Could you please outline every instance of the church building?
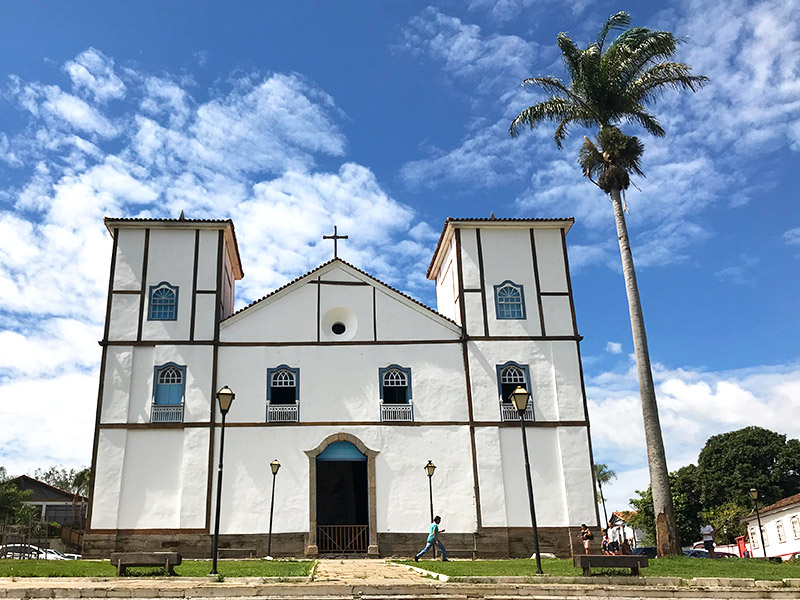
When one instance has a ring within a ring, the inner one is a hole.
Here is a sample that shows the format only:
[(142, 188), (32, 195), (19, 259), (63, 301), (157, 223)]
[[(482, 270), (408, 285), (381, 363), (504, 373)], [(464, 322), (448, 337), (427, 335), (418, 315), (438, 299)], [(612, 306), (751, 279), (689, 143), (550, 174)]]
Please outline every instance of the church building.
[[(84, 550), (85, 557), (106, 557), (111, 551), (175, 550), (187, 557), (210, 557), (215, 523), (222, 418), (216, 392), (227, 386), (236, 395), (225, 416), (219, 538), (222, 550), (266, 556), (269, 542), (273, 557), (352, 553), (367, 556), (409, 556), (423, 548), (432, 510), (442, 517), (443, 541), (453, 554), (483, 557), (531, 556), (533, 541), (520, 421), (508, 395), (520, 385), (532, 394), (524, 417), (541, 551), (567, 557), (580, 543), (576, 536), (582, 522), (597, 527), (590, 432), (565, 240), (573, 219), (447, 219), (426, 276), (436, 284), (436, 311), (337, 257), (235, 312), (235, 282), (244, 277), (232, 220), (105, 218), (113, 242), (92, 461), (93, 481)], [(437, 467), (430, 478), (425, 468), (430, 461)], [(281, 466), (274, 477), (270, 465), (276, 459)], [(274, 517), (270, 516), (274, 482)]]

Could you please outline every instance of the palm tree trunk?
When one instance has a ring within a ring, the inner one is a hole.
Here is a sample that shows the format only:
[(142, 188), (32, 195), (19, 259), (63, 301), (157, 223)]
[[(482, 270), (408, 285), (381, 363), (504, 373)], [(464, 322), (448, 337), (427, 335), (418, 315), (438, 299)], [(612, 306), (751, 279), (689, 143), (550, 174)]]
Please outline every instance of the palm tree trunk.
[(643, 316), (634, 266), (623, 209), (620, 190), (612, 189), (610, 193), (613, 205), (629, 308), (634, 350), (636, 358), (641, 399), (655, 518), (656, 540), (657, 551), (659, 556), (681, 553), (677, 532), (664, 447), (659, 418)]

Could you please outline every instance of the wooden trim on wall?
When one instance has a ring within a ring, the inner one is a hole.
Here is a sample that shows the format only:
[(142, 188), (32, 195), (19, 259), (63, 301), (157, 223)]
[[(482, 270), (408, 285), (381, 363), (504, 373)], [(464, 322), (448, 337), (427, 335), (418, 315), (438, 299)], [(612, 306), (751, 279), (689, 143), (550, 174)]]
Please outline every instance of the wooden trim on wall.
[(137, 332), (137, 341), (141, 341), (142, 337), (144, 314), (144, 308), (146, 304), (147, 286), (147, 277), (149, 254), (149, 247), (150, 229), (146, 228), (144, 236), (144, 243), (141, 288), (140, 295), (139, 318)]
[(110, 292), (110, 293), (114, 295), (141, 295), (141, 290), (114, 290)]
[(485, 336), (489, 336), (489, 330), (487, 306), (485, 276), (480, 229), (475, 229), (479, 269), (480, 285), (481, 298), (483, 314), (484, 334)]
[(470, 293), (482, 293), (482, 290), (479, 288), (462, 288), (461, 292)]
[[(476, 428), (499, 427), (519, 427), (518, 421), (425, 421), (403, 422), (383, 422), (377, 421), (331, 421), (309, 422), (268, 422), (264, 421), (254, 422), (226, 422), (226, 429), (235, 428), (253, 428), (261, 427), (265, 428), (320, 427), (378, 427), (382, 428), (393, 427), (468, 427), (472, 426)], [(106, 423), (100, 425), (100, 429), (116, 429), (139, 430), (208, 428), (221, 428), (221, 423), (195, 422), (190, 423)], [(586, 427), (589, 421), (526, 421), (526, 428)]]
[[(322, 286), (318, 285), (317, 288), (317, 316), (316, 331), (317, 337), (316, 342), (320, 344), (321, 338), (321, 290)], [(317, 280), (320, 280), (321, 276), (318, 276)]]
[(196, 290), (195, 293), (198, 294), (217, 294), (217, 290)]
[[(91, 525), (94, 492), (95, 476), (97, 469), (97, 461), (103, 397), (104, 393), (104, 379), (107, 362), (108, 347), (101, 343), (101, 356), (95, 424), (93, 436), (93, 445), (88, 496), (88, 505), (86, 523)], [(111, 257), (105, 320), (104, 327), (103, 342), (107, 341), (109, 334), (115, 273), (118, 245), (119, 229), (115, 228), (113, 234), (112, 253)]]
[(564, 263), (567, 287), (569, 298), (573, 324), (573, 329), (576, 336), (578, 335), (578, 329), (574, 303), (571, 281), (568, 256), (566, 242), (566, 233), (563, 227), (561, 229), (561, 234)]
[(468, 333), (463, 281), (462, 246), (460, 229), (455, 229), (455, 246), (457, 270), (459, 289), (459, 304), (461, 320), (461, 336), (462, 356), (464, 367), (467, 406), (469, 423), (470, 445), (476, 513), (476, 525), (479, 532), (482, 528), (482, 514), (476, 442), (475, 436), (474, 415), (468, 349)]
[(191, 316), (189, 336), (189, 341), (194, 341), (195, 333), (196, 306), (197, 294), (198, 270), (200, 233), (199, 229), (195, 231), (195, 238), (193, 268), (192, 296), (191, 305)]
[(542, 293), (538, 265), (538, 260), (535, 243), (535, 231), (532, 227), (530, 230), (531, 250), (534, 278), (536, 289), (536, 297), (540, 322), (540, 327), (542, 336), (546, 336), (546, 330), (542, 298)]
[[(594, 469), (593, 447), (592, 443), (587, 398), (586, 394), (584, 377), (580, 347), (580, 343), (576, 341), (576, 349), (579, 368), (581, 390), (584, 412), (585, 425), (587, 434), (587, 439), (589, 451), (589, 464), (592, 475), (593, 485), (593, 491), (597, 491), (597, 486)], [(598, 503), (595, 503), (595, 509), (598, 526), (600, 526), (600, 516)]]
[[(212, 358), (209, 425), (213, 427), (216, 421), (216, 399), (218, 367), (219, 338), (222, 304), (222, 293), (224, 282), (224, 231), (220, 230), (218, 235), (216, 285), (217, 287), (216, 294), (214, 320), (214, 332)], [(213, 487), (214, 461), (214, 453), (215, 443), (213, 428), (209, 435), (209, 444), (207, 490), (205, 524), (205, 530), (210, 533), (211, 523), (211, 506)]]
[(366, 282), (358, 281), (347, 281), (325, 280), (318, 279), (314, 280), (313, 279), (307, 282), (308, 285), (327, 285), (350, 286), (370, 286), (370, 284)]
[(568, 292), (541, 292), (541, 296), (553, 296), (557, 297), (560, 296), (568, 296), (571, 294)]
[(372, 286), (372, 306), (373, 328), (373, 341), (378, 342), (377, 329), (377, 318), (376, 295), (376, 288)]

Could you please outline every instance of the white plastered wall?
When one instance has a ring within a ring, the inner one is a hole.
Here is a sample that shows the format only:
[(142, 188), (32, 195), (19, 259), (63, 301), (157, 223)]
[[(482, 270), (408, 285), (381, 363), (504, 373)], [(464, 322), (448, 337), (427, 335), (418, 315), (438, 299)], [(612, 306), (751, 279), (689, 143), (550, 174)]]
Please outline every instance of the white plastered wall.
[(194, 264), (195, 230), (172, 230), (152, 229), (150, 232), (148, 258), (147, 281), (144, 289), (148, 298), (151, 287), (165, 281), (173, 286), (178, 286), (177, 320), (172, 321), (153, 321), (146, 319), (150, 306), (145, 306), (142, 329), (142, 340), (188, 339), (191, 317)]
[(451, 344), (410, 344), (397, 345), (224, 347), (218, 350), (218, 384), (230, 386), (236, 394), (236, 404), (227, 417), (232, 422), (264, 422), (266, 417), (266, 370), (284, 364), (300, 370), (299, 409), (300, 421), (307, 422), (379, 421), (379, 368), (395, 364), (411, 369), (414, 421), (462, 421), (467, 419), (466, 390), (460, 344), (455, 342)]
[(437, 306), (437, 311), (441, 314), (451, 319), (457, 323), (460, 323), (460, 313), (457, 302), (458, 296), (458, 281), (457, 266), (455, 258), (455, 244), (453, 239), (450, 243), (444, 258), (438, 274), (436, 284)]
[(117, 234), (117, 251), (115, 259), (113, 290), (137, 291), (141, 290), (141, 280), (143, 260), (144, 230), (119, 230)]
[(278, 340), (288, 342), (301, 341), (308, 342), (317, 340), (317, 319), (316, 315), (317, 289), (316, 284), (303, 284), (290, 290), (281, 292), (222, 323), (220, 329), (220, 340), (227, 342), (257, 342)]
[[(489, 328), (489, 334), (495, 336), (537, 336), (541, 334), (533, 260), (531, 249), (530, 231), (526, 229), (514, 230), (506, 230), (487, 228), (481, 230), (481, 236)], [(506, 281), (510, 281), (517, 285), (522, 285), (525, 305), (525, 319), (497, 319), (495, 297), (494, 293), (495, 287)]]
[(536, 229), (534, 233), (537, 256), (537, 262), (539, 270), (539, 281), (543, 292), (568, 292), (562, 235), (561, 229)]
[(180, 366), (186, 366), (186, 376), (184, 402), (184, 423), (208, 422), (210, 417), (210, 397), (213, 352), (211, 346), (195, 345), (159, 345), (147, 347), (136, 347), (133, 351), (133, 357), (130, 362), (131, 376), (127, 389), (109, 388), (109, 378), (107, 374), (104, 395), (103, 409), (118, 414), (121, 410), (117, 405), (127, 405), (124, 421), (135, 423), (149, 423), (153, 400), (155, 367), (172, 362)]
[(496, 420), (500, 419), (499, 398), (496, 367), (510, 361), (528, 366), (531, 379), (531, 389), (534, 405), (535, 420), (584, 420), (583, 402), (577, 358), (577, 345), (571, 341), (503, 341), (469, 342), (468, 346), (472, 387), (474, 417), (476, 421)]
[(361, 440), (368, 448), (379, 451), (376, 460), (377, 523), (379, 532), (424, 532), (429, 522), (428, 480), (423, 467), (429, 459), (438, 465), (433, 481), (434, 504), (436, 512), (442, 514), (447, 529), (453, 532), (473, 532), (476, 526), (474, 495), (468, 427), (455, 426), (433, 427), (321, 426), (317, 427), (277, 427), (266, 430), (259, 428), (226, 428), (222, 504), (220, 533), (266, 533), (269, 525), (269, 508), (272, 480), (269, 462), (276, 458), (282, 463), (276, 481), (273, 533), (307, 531), (309, 524), (309, 460), (304, 451), (315, 449), (328, 435), (344, 431)]

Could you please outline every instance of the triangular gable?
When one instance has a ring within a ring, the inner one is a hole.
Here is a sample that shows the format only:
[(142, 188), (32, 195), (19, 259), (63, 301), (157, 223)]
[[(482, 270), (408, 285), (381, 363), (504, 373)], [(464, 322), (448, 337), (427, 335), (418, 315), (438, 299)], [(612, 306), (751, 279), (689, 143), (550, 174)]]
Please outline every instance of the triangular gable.
[[(220, 334), (223, 342), (250, 341), (333, 341), (319, 338), (316, 332), (320, 318), (324, 320), (325, 304), (333, 294), (344, 297), (362, 309), (359, 327), (369, 325), (379, 339), (397, 340), (397, 333), (389, 333), (393, 322), (398, 321), (409, 324), (407, 340), (430, 339), (457, 339), (461, 333), (460, 327), (454, 322), (416, 300), (341, 259), (335, 258), (279, 288), (235, 313), (222, 322)], [(361, 335), (352, 341), (367, 341), (363, 329)], [(368, 311), (363, 307), (366, 302), (371, 303)], [(272, 313), (268, 318), (264, 311)]]

